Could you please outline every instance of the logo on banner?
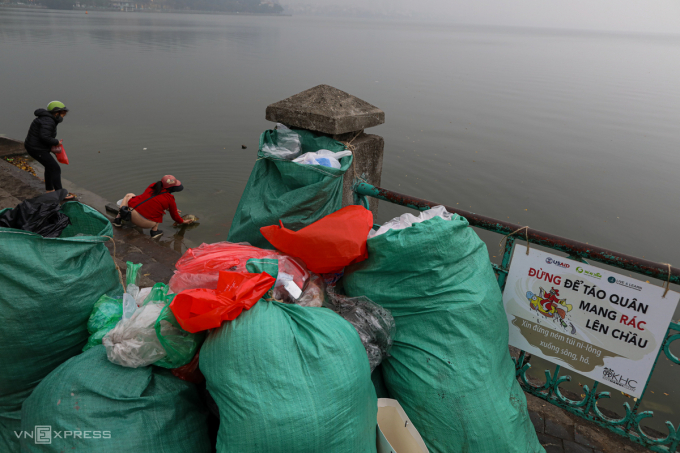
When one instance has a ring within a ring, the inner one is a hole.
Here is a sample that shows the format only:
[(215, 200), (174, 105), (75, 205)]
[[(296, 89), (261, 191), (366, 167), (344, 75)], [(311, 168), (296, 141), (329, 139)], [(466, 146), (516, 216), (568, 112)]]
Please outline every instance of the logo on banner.
[[(579, 266), (579, 267), (576, 268), (576, 272), (580, 274), (583, 274), (590, 277), (597, 279), (601, 279), (602, 275), (598, 272), (599, 273), (594, 273), (590, 271), (586, 270)], [(610, 281), (610, 283), (614, 283), (612, 282)]]
[(636, 391), (636, 387), (632, 384), (637, 384), (637, 381), (625, 378), (623, 375), (616, 373), (613, 369), (605, 367), (603, 370), (603, 380), (605, 380), (632, 391)]
[(564, 263), (553, 259), (552, 257), (548, 257), (547, 259), (546, 257), (546, 263), (551, 264), (564, 268), (569, 268), (570, 266), (568, 263)]
[(615, 277), (608, 277), (608, 282), (613, 284), (615, 283), (624, 287), (638, 291), (642, 291), (642, 286), (638, 285), (639, 284), (630, 283), (620, 279), (616, 279)]

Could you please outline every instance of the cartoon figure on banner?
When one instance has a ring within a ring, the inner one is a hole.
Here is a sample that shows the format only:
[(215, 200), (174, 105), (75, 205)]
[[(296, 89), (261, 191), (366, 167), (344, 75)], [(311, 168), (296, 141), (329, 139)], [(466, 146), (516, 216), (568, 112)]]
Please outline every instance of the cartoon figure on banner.
[(570, 326), (572, 335), (577, 331), (570, 321), (569, 325), (564, 321), (567, 315), (573, 308), (571, 304), (567, 304), (566, 299), (558, 299), (559, 291), (553, 287), (548, 293), (540, 286), (540, 295), (537, 295), (530, 291), (525, 294), (530, 303), (530, 308), (540, 314), (558, 324), (566, 330)]

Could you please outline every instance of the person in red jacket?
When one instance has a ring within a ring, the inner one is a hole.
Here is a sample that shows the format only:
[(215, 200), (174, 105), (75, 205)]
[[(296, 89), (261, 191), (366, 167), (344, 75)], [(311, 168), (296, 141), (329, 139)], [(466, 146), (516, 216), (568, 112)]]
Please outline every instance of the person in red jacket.
[[(163, 233), (157, 226), (162, 223), (165, 212), (168, 211), (175, 222), (181, 224), (188, 224), (194, 222), (190, 220), (184, 220), (180, 215), (181, 211), (177, 210), (176, 202), (172, 193), (182, 191), (183, 187), (180, 181), (171, 175), (165, 175), (161, 180), (149, 185), (142, 195), (136, 196), (132, 193), (127, 194), (122, 200), (121, 207), (126, 206), (131, 209), (131, 219), (134, 224), (142, 228), (151, 228), (150, 235), (153, 239), (159, 238)], [(120, 212), (112, 222), (115, 227), (122, 227), (122, 221)]]

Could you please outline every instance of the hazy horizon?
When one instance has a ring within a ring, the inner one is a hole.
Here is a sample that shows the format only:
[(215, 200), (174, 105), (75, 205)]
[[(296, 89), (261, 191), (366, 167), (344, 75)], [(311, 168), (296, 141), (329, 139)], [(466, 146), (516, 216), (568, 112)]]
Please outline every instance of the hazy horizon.
[(487, 25), (615, 31), (654, 33), (680, 33), (680, 2), (675, 0), (660, 0), (656, 2), (645, 2), (641, 0), (571, 0), (554, 0), (549, 2), (538, 0), (480, 0), (474, 3), (460, 0), (422, 0), (416, 3), (411, 0), (279, 0), (280, 4), (296, 14), (321, 14), (358, 17), (362, 16), (425, 19), (462, 25)]

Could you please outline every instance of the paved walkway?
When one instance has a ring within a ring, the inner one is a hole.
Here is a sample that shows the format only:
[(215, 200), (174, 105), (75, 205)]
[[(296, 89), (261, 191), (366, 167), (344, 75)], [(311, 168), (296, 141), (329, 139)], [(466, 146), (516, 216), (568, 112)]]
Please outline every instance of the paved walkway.
[(633, 453), (650, 451), (645, 448), (589, 421), (580, 418), (539, 398), (526, 394), (531, 419), (537, 432), (540, 443), (544, 446), (546, 453)]

